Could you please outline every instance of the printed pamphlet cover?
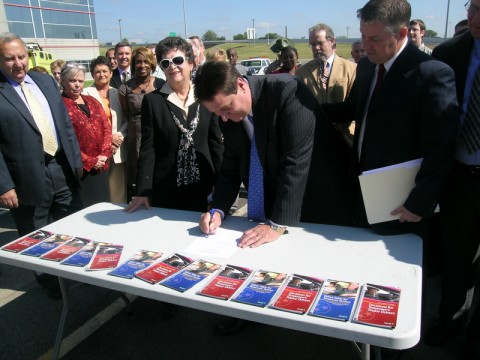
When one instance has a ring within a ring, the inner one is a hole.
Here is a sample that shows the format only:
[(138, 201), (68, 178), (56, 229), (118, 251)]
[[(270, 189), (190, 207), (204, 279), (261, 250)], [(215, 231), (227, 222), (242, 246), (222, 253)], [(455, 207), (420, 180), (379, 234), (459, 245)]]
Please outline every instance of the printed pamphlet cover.
[(196, 260), (183, 270), (163, 281), (161, 284), (165, 286), (181, 292), (185, 292), (204, 279), (212, 274), (221, 267), (219, 265), (208, 261), (202, 260)]
[(58, 262), (65, 259), (73, 254), (77, 252), (87, 244), (91, 242), (92, 240), (82, 238), (78, 237), (73, 237), (72, 239), (59, 246), (53, 250), (43, 254), (40, 258), (44, 259)]
[(121, 265), (108, 273), (110, 275), (131, 279), (134, 277), (136, 272), (145, 268), (149, 266), (158, 259), (162, 256), (162, 252), (158, 252), (146, 250), (141, 250), (133, 255), (131, 258)]
[(315, 299), (323, 283), (322, 279), (304, 276), (303, 275), (293, 274), (289, 279), (287, 284), (280, 293), (271, 306), (273, 308), (290, 312), (302, 314), (306, 313)]
[(359, 284), (355, 282), (348, 282), (328, 279), (325, 283), (315, 304), (312, 309), (314, 309), (308, 314), (310, 315), (328, 318), (336, 320), (345, 321), (349, 320), (356, 300), (358, 296)]
[(198, 294), (225, 300), (228, 300), (241, 286), (250, 275), (252, 271), (252, 269), (229, 265), (225, 265), (221, 271), (217, 274), (207, 286), (198, 293)]
[(17, 253), (22, 251), (37, 244), (51, 236), (53, 233), (48, 231), (42, 230), (38, 230), (21, 238), (13, 241), (3, 246), (1, 249)]
[(394, 287), (389, 287), (367, 283), (363, 287), (363, 293), (356, 310), (353, 321), (360, 323), (379, 327), (392, 329), (396, 327), (397, 318), (400, 298), (401, 289)]
[(23, 255), (27, 255), (31, 256), (38, 257), (58, 247), (64, 243), (72, 239), (74, 236), (58, 234), (54, 234), (45, 240), (41, 242), (34, 246), (22, 251), (21, 254)]
[(261, 307), (266, 307), (285, 281), (287, 276), (285, 273), (281, 273), (261, 270), (257, 270), (249, 282), (247, 284), (233, 300), (239, 302)]
[(163, 280), (189, 265), (192, 261), (194, 260), (185, 256), (176, 253), (163, 260), (135, 273), (135, 277), (148, 282), (152, 284), (155, 284)]
[(117, 266), (121, 256), (123, 249), (123, 245), (107, 244), (100, 244), (96, 249), (90, 262), (85, 269), (86, 271), (93, 270), (106, 270), (113, 269)]
[(95, 250), (99, 245), (103, 245), (108, 244), (103, 242), (94, 242), (92, 241), (84, 246), (84, 247), (74, 254), (64, 260), (60, 262), (60, 264), (74, 266), (79, 267), (83, 267), (87, 265), (90, 261), (93, 256)]

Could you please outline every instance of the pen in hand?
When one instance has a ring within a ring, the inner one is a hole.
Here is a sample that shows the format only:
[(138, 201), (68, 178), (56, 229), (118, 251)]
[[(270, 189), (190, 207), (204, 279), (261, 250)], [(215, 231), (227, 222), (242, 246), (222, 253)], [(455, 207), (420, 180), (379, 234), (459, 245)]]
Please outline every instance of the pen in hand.
[[(213, 208), (209, 211), (210, 215), (209, 227), (208, 231), (210, 232), (210, 225), (213, 223), (215, 211)], [(209, 233), (207, 233), (206, 235), (207, 239), (209, 237)]]

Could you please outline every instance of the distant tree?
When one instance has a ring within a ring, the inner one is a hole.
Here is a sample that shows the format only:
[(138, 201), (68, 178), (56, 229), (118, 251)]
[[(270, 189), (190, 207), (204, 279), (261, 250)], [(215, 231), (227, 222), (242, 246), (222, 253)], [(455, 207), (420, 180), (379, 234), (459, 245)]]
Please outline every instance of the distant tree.
[(233, 40), (245, 40), (247, 39), (245, 35), (243, 34), (238, 34), (233, 36)]
[(276, 33), (268, 33), (265, 35), (266, 36), (262, 38), (266, 39), (264, 38), (272, 39), (276, 39), (280, 37), (280, 35)]
[(217, 37), (217, 39), (215, 40), (221, 41), (225, 41), (225, 36), (220, 36), (222, 37)]
[(122, 42), (128, 42), (130, 41), (126, 38), (124, 38), (123, 37)]
[(210, 30), (209, 30), (202, 36), (202, 40), (205, 41), (213, 41), (217, 40), (218, 36), (214, 31)]
[(433, 37), (437, 37), (437, 32), (436, 32), (432, 30), (426, 30), (425, 33), (424, 37), (433, 38)]

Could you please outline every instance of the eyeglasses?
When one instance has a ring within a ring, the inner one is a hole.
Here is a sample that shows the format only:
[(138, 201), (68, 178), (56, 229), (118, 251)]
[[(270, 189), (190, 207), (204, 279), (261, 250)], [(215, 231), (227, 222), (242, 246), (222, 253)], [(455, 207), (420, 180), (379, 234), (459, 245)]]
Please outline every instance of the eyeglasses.
[(186, 60), (184, 56), (177, 56), (170, 59), (162, 59), (160, 62), (160, 67), (163, 69), (167, 69), (169, 68), (171, 64), (178, 66), (181, 66), (185, 61)]
[(480, 10), (480, 7), (479, 7), (475, 5), (471, 4), (471, 0), (464, 4), (465, 8), (469, 14), (474, 15)]

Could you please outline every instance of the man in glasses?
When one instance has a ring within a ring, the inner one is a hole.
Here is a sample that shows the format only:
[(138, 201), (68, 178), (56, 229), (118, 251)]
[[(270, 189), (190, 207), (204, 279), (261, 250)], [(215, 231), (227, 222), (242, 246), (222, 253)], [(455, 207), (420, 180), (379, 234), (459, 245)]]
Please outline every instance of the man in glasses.
[[(477, 190), (480, 185), (480, 145), (478, 141), (480, 114), (480, 0), (473, 0), (466, 3), (469, 31), (455, 37), (436, 47), (431, 55), (452, 67), (456, 76), (457, 96), (461, 112), (460, 117), (461, 128), (455, 151), (455, 160), (441, 204), (442, 235), (442, 288), (438, 322), (427, 332), (426, 343), (436, 347), (446, 342), (466, 319), (471, 305), (471, 297), (466, 294), (473, 291), (478, 272), (478, 251), (480, 244), (480, 232), (478, 228), (480, 199), (480, 194)], [(470, 359), (480, 359), (480, 350), (477, 343), (480, 338), (480, 308), (477, 306), (467, 328), (467, 346), (465, 354)]]
[[(11, 33), (0, 34), (0, 114), (0, 190), (0, 206), (10, 209), (20, 235), (22, 236), (81, 209), (82, 205), (79, 196), (79, 181), (83, 167), (79, 145), (68, 114), (54, 80), (51, 76), (36, 72), (28, 72), (28, 52), (24, 41), (16, 35)], [(61, 295), (57, 278), (46, 274), (37, 275), (38, 282), (46, 288), (50, 296), (57, 298)]]
[[(309, 29), (309, 44), (312, 51), (313, 59), (296, 70), (296, 73), (309, 88), (319, 104), (341, 102), (347, 97), (351, 90), (356, 74), (356, 65), (350, 61), (337, 56), (334, 50), (335, 42), (335, 37), (333, 31), (330, 26), (321, 23), (314, 26)], [(347, 123), (335, 124), (335, 128), (339, 131), (348, 146), (352, 147), (353, 137), (349, 129), (351, 122)]]
[(132, 75), (130, 70), (132, 57), (132, 47), (130, 43), (124, 41), (118, 42), (115, 47), (115, 55), (117, 62), (117, 68), (113, 72), (112, 77), (110, 81), (111, 86), (118, 89), (122, 83), (126, 83), (130, 79)]

